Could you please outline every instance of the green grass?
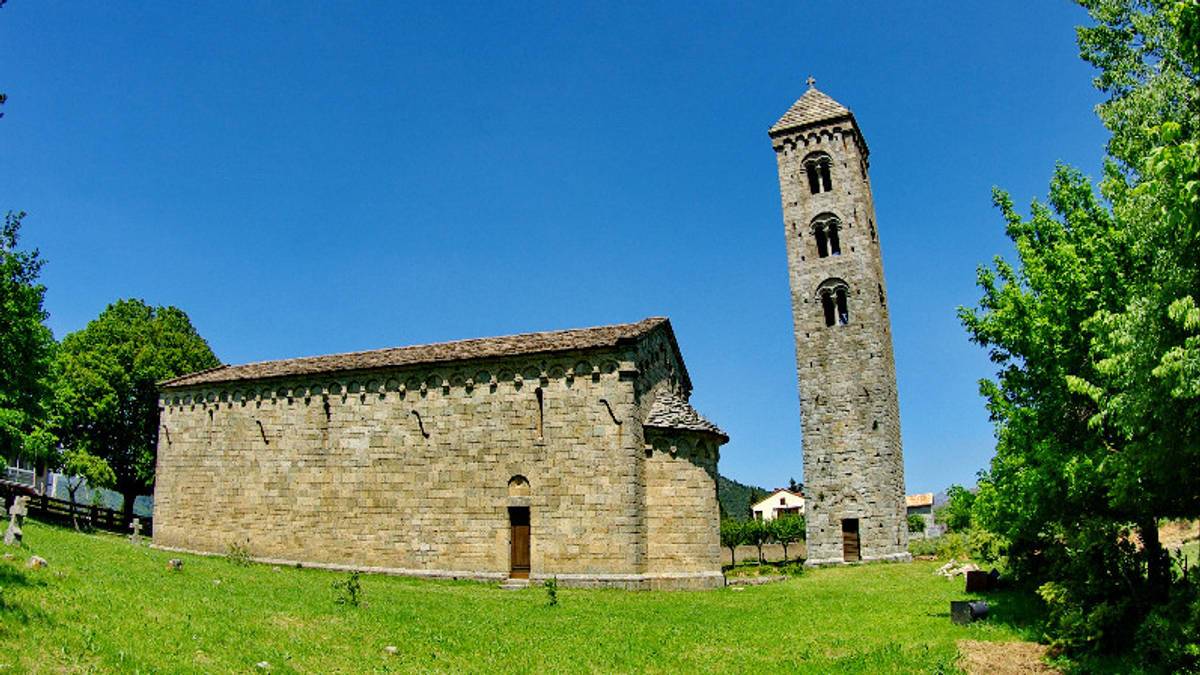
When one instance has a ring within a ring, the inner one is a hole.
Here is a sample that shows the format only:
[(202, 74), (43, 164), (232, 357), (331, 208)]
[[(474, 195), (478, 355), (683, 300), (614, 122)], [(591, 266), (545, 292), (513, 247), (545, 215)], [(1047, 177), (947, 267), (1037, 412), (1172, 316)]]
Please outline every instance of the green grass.
[[(559, 589), (559, 606), (548, 608), (543, 588), (509, 592), (484, 583), (418, 580), (368, 575), (361, 577), (363, 605), (338, 605), (332, 584), (348, 575), (329, 571), (234, 564), (228, 560), (155, 551), (112, 535), (87, 535), (28, 521), (25, 547), (0, 564), (0, 671), (250, 671), (263, 660), (275, 671), (659, 671), (933, 672), (954, 670), (957, 639), (1008, 641), (1035, 637), (1021, 622), (1033, 609), (1027, 596), (992, 594), (992, 617), (969, 627), (952, 626), (948, 617), (949, 600), (964, 598), (961, 578), (951, 582), (931, 574), (937, 563), (881, 565), (815, 570), (783, 582), (756, 587), (698, 592), (641, 592)], [(49, 568), (28, 571), (24, 562), (33, 553), (48, 559)], [(168, 558), (183, 557), (182, 572), (167, 570)], [(395, 656), (384, 652), (387, 645), (398, 647)]]

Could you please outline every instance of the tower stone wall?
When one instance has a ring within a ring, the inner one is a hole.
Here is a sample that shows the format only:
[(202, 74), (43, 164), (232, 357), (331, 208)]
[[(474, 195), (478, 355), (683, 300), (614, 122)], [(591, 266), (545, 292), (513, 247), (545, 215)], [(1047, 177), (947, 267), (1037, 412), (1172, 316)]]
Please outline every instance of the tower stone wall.
[(778, 163), (792, 304), (802, 423), (809, 565), (908, 559), (902, 452), (894, 359), (878, 229), (868, 173), (868, 148), (851, 112), (816, 89), (811, 87), (770, 131)]

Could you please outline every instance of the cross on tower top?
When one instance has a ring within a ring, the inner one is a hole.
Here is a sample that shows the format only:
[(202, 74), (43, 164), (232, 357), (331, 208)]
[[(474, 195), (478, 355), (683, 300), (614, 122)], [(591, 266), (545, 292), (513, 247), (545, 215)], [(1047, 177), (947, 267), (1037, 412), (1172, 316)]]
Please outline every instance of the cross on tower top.
[(811, 75), (805, 80), (810, 89), (815, 87), (816, 79), (812, 76)]

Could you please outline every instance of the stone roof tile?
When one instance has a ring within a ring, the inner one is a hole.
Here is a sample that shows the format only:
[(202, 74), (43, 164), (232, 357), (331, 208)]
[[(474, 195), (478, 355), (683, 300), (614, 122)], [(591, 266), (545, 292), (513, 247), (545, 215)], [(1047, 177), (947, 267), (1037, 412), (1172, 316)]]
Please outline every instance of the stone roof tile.
[(643, 424), (648, 427), (679, 430), (703, 432), (718, 435), (726, 442), (730, 439), (721, 429), (698, 413), (687, 401), (669, 390), (663, 389), (657, 395)]
[(771, 136), (790, 129), (808, 126), (827, 120), (845, 117), (852, 117), (851, 111), (814, 87), (805, 92), (771, 128), (769, 132)]
[(641, 337), (664, 323), (669, 327), (668, 318), (652, 317), (638, 322), (579, 329), (531, 333), (507, 336), (484, 338), (320, 356), (268, 361), (239, 365), (227, 365), (186, 375), (159, 383), (160, 388), (176, 388), (227, 382), (417, 365), (613, 347), (625, 341)]

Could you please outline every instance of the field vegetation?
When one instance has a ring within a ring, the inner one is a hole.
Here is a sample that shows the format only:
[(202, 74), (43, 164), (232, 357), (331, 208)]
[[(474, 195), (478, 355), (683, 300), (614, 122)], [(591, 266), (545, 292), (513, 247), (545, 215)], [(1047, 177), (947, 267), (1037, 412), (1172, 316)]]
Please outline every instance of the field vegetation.
[[(949, 600), (966, 598), (961, 580), (949, 581), (931, 574), (938, 562), (810, 570), (780, 583), (700, 592), (637, 592), (557, 588), (554, 607), (542, 585), (514, 592), (476, 581), (432, 581), (326, 571), (242, 564), (227, 557), (186, 556), (133, 545), (124, 538), (106, 534), (82, 534), (28, 520), (24, 547), (0, 562), (0, 671), (252, 671), (299, 672), (453, 670), (480, 671), (633, 671), (954, 672), (960, 640), (1007, 642), (1037, 638), (1030, 595), (991, 593), (992, 615), (969, 628), (949, 623)], [(48, 560), (48, 568), (27, 569), (26, 560), (35, 554)], [(179, 572), (168, 568), (171, 557), (184, 561)]]

